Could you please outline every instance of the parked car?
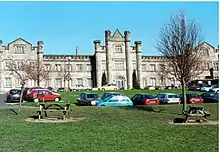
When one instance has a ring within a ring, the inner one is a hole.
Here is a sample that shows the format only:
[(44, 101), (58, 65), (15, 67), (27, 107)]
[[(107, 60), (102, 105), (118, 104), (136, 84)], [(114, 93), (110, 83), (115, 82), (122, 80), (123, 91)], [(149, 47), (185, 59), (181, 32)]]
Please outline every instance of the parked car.
[(47, 89), (32, 89), (28, 95), (28, 101), (34, 102), (33, 101), (37, 102), (46, 101), (54, 101), (59, 102), (61, 99), (61, 95), (57, 93), (55, 93)]
[(12, 89), (10, 90), (9, 90), (8, 94), (7, 92), (6, 102), (10, 103), (13, 102), (19, 102), (20, 101), (21, 91), (20, 89)]
[(102, 95), (101, 100), (103, 100), (108, 97), (111, 96), (118, 96), (123, 95), (121, 93), (117, 92), (106, 92)]
[(88, 105), (95, 106), (99, 99), (100, 99), (98, 94), (96, 93), (81, 93), (78, 99), (77, 100), (78, 104), (81, 105)]
[(70, 90), (73, 91), (81, 91), (86, 90), (87, 91), (92, 90), (92, 88), (87, 86), (79, 85), (74, 86), (76, 87), (70, 87)]
[(65, 88), (59, 88), (55, 91), (60, 92), (65, 92)]
[(215, 102), (215, 100), (214, 100), (213, 99), (214, 95), (215, 97), (215, 93), (203, 93), (200, 95), (203, 99), (204, 103), (212, 103), (213, 101)]
[(219, 103), (219, 93), (215, 93), (213, 97), (212, 95), (212, 102), (215, 103)]
[(154, 95), (148, 94), (135, 94), (131, 99), (133, 103), (133, 105), (156, 105), (160, 104), (160, 101), (153, 96)]
[[(187, 103), (194, 104), (199, 103), (203, 103), (204, 101), (202, 97), (197, 94), (193, 93), (188, 93), (190, 94), (186, 94), (186, 97)], [(182, 104), (183, 102), (183, 96), (181, 93), (180, 98)]]
[(28, 96), (31, 90), (34, 89), (42, 89), (42, 87), (25, 87), (23, 91), (23, 98), (22, 96), (23, 100), (24, 100), (28, 101)]
[(162, 104), (177, 103), (179, 104), (180, 103), (180, 99), (178, 95), (173, 93), (159, 93), (161, 94), (157, 94), (156, 97), (160, 102)]
[(212, 86), (213, 85), (207, 85), (203, 87), (200, 89), (202, 92), (208, 92), (210, 88), (211, 90)]
[(144, 89), (149, 90), (155, 90), (155, 87), (153, 86), (147, 86), (145, 87), (144, 88)]
[(97, 102), (97, 106), (117, 106), (115, 107), (120, 106), (133, 106), (133, 103), (129, 97), (125, 96), (110, 96), (104, 99), (105, 100), (100, 100)]
[(98, 86), (98, 90), (103, 90), (101, 91), (110, 90), (119, 90), (119, 88), (115, 85), (117, 84), (107, 84), (107, 85), (99, 87)]
[(217, 84), (215, 85), (210, 89), (209, 88), (209, 92), (218, 93), (219, 93), (219, 85)]
[(201, 84), (197, 84), (195, 88), (196, 91), (201, 91), (201, 88), (208, 86), (208, 84), (203, 83)]
[(47, 89), (53, 92), (55, 92), (55, 89), (54, 88), (49, 86), (48, 88), (47, 86)]

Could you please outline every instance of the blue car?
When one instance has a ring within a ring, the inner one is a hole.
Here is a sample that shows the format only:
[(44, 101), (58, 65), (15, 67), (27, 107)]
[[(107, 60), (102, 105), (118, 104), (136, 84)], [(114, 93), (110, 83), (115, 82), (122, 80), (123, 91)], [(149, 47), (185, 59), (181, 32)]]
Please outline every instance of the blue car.
[(105, 100), (100, 100), (97, 102), (97, 106), (117, 106), (115, 107), (120, 106), (133, 106), (133, 103), (129, 97), (125, 96), (110, 96), (104, 99)]

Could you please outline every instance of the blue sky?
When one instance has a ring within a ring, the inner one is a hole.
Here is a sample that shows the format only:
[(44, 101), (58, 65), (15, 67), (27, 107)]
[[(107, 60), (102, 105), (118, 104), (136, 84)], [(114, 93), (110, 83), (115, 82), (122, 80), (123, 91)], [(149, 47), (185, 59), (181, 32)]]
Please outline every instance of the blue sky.
[(144, 55), (160, 55), (158, 51), (155, 49), (156, 43), (160, 30), (169, 20), (171, 13), (175, 14), (179, 12), (180, 8), (185, 10), (186, 19), (195, 19), (202, 29), (205, 40), (216, 48), (218, 45), (218, 2), (42, 2), (0, 2), (1, 9), (0, 10), (1, 17), (0, 28), (0, 37), (3, 41), (3, 46), (17, 38), (21, 37), (35, 45), (38, 40), (44, 41), (44, 51), (48, 54), (75, 54), (75, 47), (79, 45), (79, 54), (94, 54), (94, 49), (93, 40), (101, 40), (101, 43), (104, 44), (104, 30), (111, 30), (113, 33), (117, 28), (121, 31), (122, 35), (126, 29), (131, 32), (132, 46), (134, 41), (138, 40), (142, 40), (142, 50)]

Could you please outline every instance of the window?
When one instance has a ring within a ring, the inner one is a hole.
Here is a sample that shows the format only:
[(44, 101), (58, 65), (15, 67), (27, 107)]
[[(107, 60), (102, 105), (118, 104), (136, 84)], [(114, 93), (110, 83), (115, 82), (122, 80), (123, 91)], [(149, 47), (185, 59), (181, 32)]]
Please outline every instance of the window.
[(152, 86), (156, 86), (156, 78), (151, 78), (150, 81), (151, 79), (151, 84)]
[(86, 66), (87, 71), (91, 71), (91, 65), (89, 64), (87, 64), (87, 68)]
[(45, 87), (49, 87), (51, 84), (51, 79), (46, 79), (45, 82)]
[(122, 53), (122, 46), (118, 45), (116, 45), (115, 48), (115, 52), (120, 53)]
[(23, 45), (15, 45), (14, 49), (14, 53), (17, 54), (24, 54), (26, 49), (27, 48)]
[(106, 70), (106, 61), (104, 60), (102, 60), (101, 67), (102, 70)]
[(83, 71), (83, 65), (81, 64), (77, 64), (76, 66), (76, 70), (79, 71)]
[(60, 78), (57, 78), (55, 81), (55, 86), (59, 88), (61, 88), (62, 84), (62, 82)]
[(143, 87), (146, 87), (147, 85), (147, 81), (145, 77), (143, 77), (142, 80)]
[(5, 86), (8, 87), (12, 87), (12, 79), (9, 77), (7, 77), (5, 78), (6, 84)]
[(219, 67), (218, 62), (214, 62), (216, 63), (213, 63), (214, 67), (214, 70), (217, 71), (219, 70)]
[(21, 82), (20, 79), (16, 79), (16, 86), (19, 87), (21, 86)]
[(71, 71), (72, 69), (72, 65), (70, 64), (65, 64), (65, 71)]
[(202, 51), (204, 56), (209, 56), (209, 50), (204, 50)]
[(93, 79), (89, 78), (87, 80), (87, 85), (90, 87), (92, 87), (92, 80)]
[(17, 64), (17, 69), (19, 70), (23, 70), (23, 62), (22, 61), (18, 61)]
[(146, 64), (142, 64), (142, 71), (146, 71)]
[(136, 61), (134, 59), (132, 62), (132, 67), (134, 71), (137, 67), (136, 66)]
[(55, 64), (55, 70), (57, 71), (61, 71), (61, 65), (59, 64)]
[(124, 61), (122, 60), (116, 60), (115, 63), (115, 70), (123, 70), (124, 68)]
[(77, 78), (77, 85), (83, 85), (83, 79), (81, 78)]
[(45, 71), (50, 71), (50, 64), (46, 64), (44, 65)]
[(156, 71), (155, 64), (150, 64), (150, 71)]

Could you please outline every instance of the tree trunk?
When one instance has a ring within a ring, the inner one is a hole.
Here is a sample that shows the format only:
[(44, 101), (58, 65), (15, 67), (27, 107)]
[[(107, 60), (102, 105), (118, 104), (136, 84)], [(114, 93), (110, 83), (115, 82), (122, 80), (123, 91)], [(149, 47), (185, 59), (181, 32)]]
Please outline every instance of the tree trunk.
[(37, 82), (37, 87), (40, 87), (40, 77), (38, 73)]
[(24, 88), (24, 84), (22, 84), (21, 89), (21, 93), (19, 103), (19, 107), (18, 111), (20, 114), (21, 108), (21, 104), (23, 100), (23, 94)]
[(182, 80), (181, 85), (182, 85), (182, 89), (183, 101), (183, 105), (182, 114), (184, 114), (186, 112), (187, 106), (186, 93), (185, 82), (186, 81)]

